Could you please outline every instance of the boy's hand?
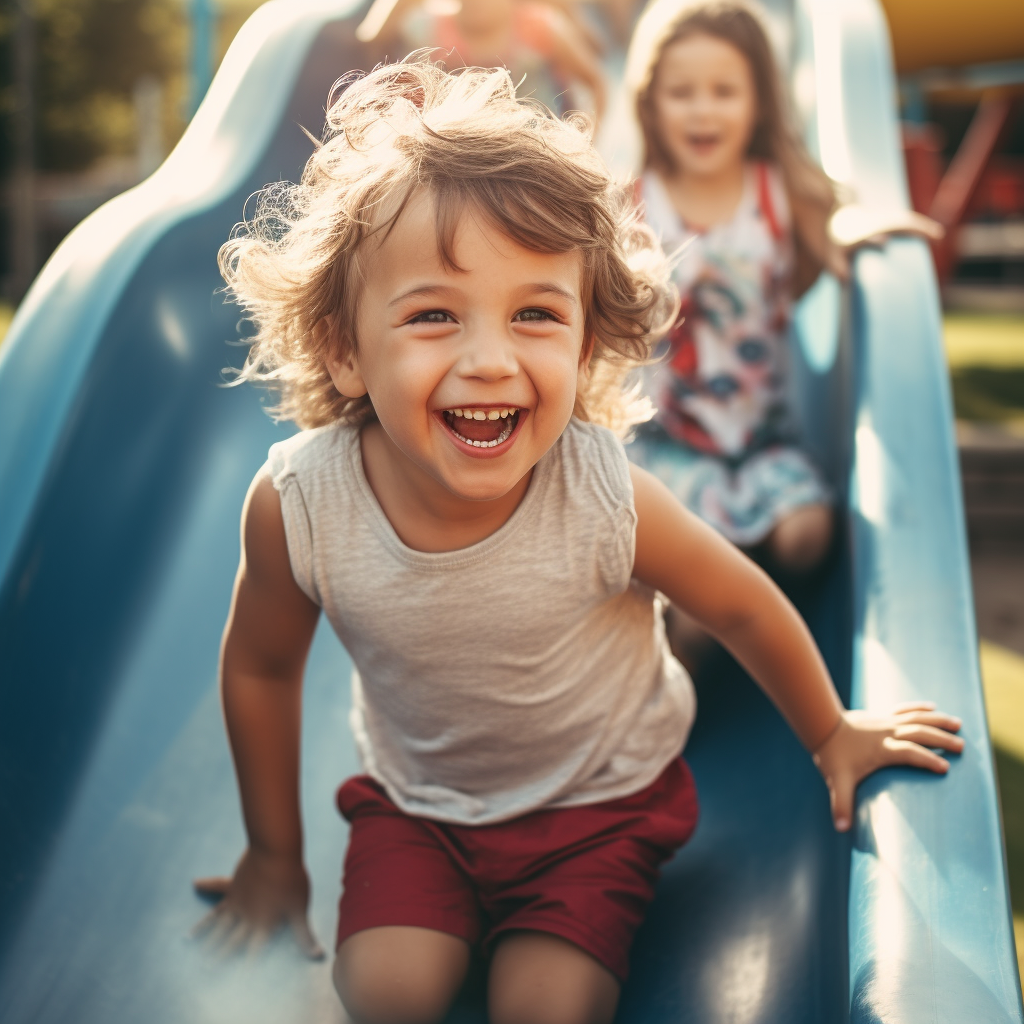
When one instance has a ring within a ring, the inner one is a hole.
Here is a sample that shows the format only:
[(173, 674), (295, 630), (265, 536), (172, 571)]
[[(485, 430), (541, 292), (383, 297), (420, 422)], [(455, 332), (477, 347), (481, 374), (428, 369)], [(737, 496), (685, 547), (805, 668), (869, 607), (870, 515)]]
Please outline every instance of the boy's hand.
[(837, 727), (813, 754), (813, 758), (828, 786), (835, 828), (842, 833), (849, 829), (852, 819), (856, 786), (862, 779), (882, 767), (904, 765), (923, 768), (942, 774), (948, 771), (948, 761), (930, 748), (938, 748), (954, 753), (962, 752), (964, 741), (955, 734), (962, 724), (958, 718), (936, 711), (933, 703), (912, 703), (898, 706), (890, 716), (876, 716), (864, 711), (845, 711)]
[(310, 888), (308, 876), (301, 862), (289, 857), (274, 857), (248, 848), (239, 862), (232, 878), (211, 878), (194, 880), (194, 889), (202, 896), (221, 900), (194, 928), (191, 935), (204, 939), (224, 956), (240, 952), (256, 954), (280, 928), (287, 927), (304, 955), (313, 960), (322, 959), (325, 954), (310, 927), (307, 916)]

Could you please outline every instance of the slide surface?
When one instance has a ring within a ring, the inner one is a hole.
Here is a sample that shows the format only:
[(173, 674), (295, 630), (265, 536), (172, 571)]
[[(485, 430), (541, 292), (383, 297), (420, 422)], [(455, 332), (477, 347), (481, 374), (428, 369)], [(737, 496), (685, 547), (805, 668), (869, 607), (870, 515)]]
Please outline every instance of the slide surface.
[[(283, 943), (258, 962), (215, 962), (186, 936), (204, 909), (190, 891), (191, 877), (229, 871), (244, 845), (237, 798), (216, 692), (217, 651), (238, 553), (238, 515), (247, 484), (282, 431), (265, 416), (256, 391), (220, 387), (222, 367), (240, 362), (234, 310), (219, 297), (215, 255), (250, 195), (268, 181), (296, 177), (311, 148), (298, 124), (318, 133), (330, 84), (353, 64), (351, 3), (277, 0), (261, 9), (239, 35), (187, 135), (157, 174), (83, 223), (54, 255), (20, 309), (0, 358), (0, 962), (0, 1018), (8, 1024), (214, 1024), (342, 1020), (326, 963), (308, 964)], [(623, 1022), (782, 1024), (1022, 1021), (992, 766), (978, 676), (967, 562), (935, 283), (924, 244), (904, 239), (860, 254), (850, 290), (822, 280), (798, 311), (801, 401), (809, 442), (832, 475), (846, 513), (844, 547), (821, 586), (798, 597), (845, 697), (872, 710), (926, 695), (963, 717), (969, 746), (945, 780), (905, 771), (882, 773), (865, 784), (852, 837), (832, 833), (825, 791), (809, 758), (753, 684), (723, 657), (699, 682), (699, 721), (686, 751), (703, 800), (699, 832), (667, 869), (636, 946), (618, 1017)], [(906, 206), (885, 27), (874, 0), (805, 0), (791, 14), (796, 87), (826, 169), (876, 206)], [(349, 661), (328, 627), (319, 629), (308, 668), (303, 746), (303, 794), (315, 929), (331, 946), (346, 831), (331, 802), (338, 782), (358, 770), (347, 724)], [(479, 986), (471, 985), (450, 1019), (483, 1022)]]

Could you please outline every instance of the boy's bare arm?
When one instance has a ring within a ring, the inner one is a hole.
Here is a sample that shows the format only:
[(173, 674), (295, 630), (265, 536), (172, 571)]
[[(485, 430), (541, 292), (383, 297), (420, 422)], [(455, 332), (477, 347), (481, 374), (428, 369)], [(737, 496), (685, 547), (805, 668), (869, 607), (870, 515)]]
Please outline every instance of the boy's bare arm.
[(844, 830), (850, 825), (855, 787), (862, 778), (886, 764), (908, 764), (940, 772), (948, 770), (948, 762), (929, 748), (959, 752), (964, 744), (953, 733), (959, 729), (959, 720), (935, 710), (931, 703), (898, 707), (891, 716), (877, 717), (844, 710), (809, 630), (789, 601), (763, 571), (716, 532), (679, 504), (667, 489), (648, 472), (631, 466), (638, 519), (634, 576), (661, 591), (726, 646), (765, 690), (810, 752), (828, 784), (837, 828)]
[(302, 676), (320, 610), (295, 584), (290, 565), (279, 498), (265, 466), (254, 480), (245, 501), (242, 518), (242, 552), (221, 651), (221, 689), (224, 715), (237, 775), (249, 845), (231, 879), (207, 879), (196, 883), (200, 891), (224, 896), (222, 901), (200, 927), (232, 946), (260, 942), (281, 925), (289, 924), (301, 946), (311, 955), (321, 954), (305, 920), (310, 888), (303, 864), (303, 842), (299, 798), (299, 764)]

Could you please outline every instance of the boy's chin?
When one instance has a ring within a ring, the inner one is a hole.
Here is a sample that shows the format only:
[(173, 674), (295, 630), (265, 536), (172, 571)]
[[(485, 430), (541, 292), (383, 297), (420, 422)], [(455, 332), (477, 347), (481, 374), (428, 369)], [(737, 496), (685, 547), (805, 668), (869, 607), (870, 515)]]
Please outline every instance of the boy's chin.
[(521, 480), (523, 474), (518, 475), (495, 468), (489, 468), (480, 473), (472, 474), (476, 479), (468, 479), (469, 474), (453, 474), (440, 481), (452, 495), (465, 501), (480, 502), (497, 501), (507, 496)]

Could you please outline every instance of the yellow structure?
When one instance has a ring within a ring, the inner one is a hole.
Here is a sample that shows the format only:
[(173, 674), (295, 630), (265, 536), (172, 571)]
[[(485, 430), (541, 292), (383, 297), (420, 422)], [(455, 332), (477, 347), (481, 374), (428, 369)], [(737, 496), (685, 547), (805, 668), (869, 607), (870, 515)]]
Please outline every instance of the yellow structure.
[(890, 26), (897, 70), (902, 73), (930, 67), (952, 67), (997, 61), (1024, 60), (1024, 0), (887, 0), (881, 0)]

